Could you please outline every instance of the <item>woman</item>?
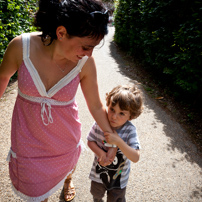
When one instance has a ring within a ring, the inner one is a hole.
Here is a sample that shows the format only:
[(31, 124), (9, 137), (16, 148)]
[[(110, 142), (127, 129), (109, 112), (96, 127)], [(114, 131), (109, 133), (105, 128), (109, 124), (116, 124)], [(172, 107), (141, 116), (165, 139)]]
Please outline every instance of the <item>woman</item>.
[[(69, 201), (73, 199), (75, 195), (75, 191), (71, 181), (71, 175), (74, 170), (80, 154), (81, 148), (80, 144), (81, 132), (81, 126), (78, 115), (78, 108), (74, 98), (79, 84), (80, 83), (83, 93), (90, 111), (95, 120), (100, 126), (102, 130), (112, 132), (106, 116), (105, 110), (100, 100), (98, 90), (96, 74), (96, 69), (92, 54), (94, 47), (99, 44), (107, 32), (108, 15), (101, 3), (94, 0), (39, 0), (39, 9), (35, 17), (35, 24), (40, 32), (19, 35), (11, 41), (5, 53), (0, 69), (0, 97), (1, 97), (8, 83), (11, 76), (18, 70), (18, 94), (15, 105), (12, 119), (11, 142), (11, 148), (8, 156), (10, 176), (14, 191), (25, 200), (30, 201), (47, 201), (47, 198), (53, 193), (65, 182), (64, 186), (65, 200)], [(109, 164), (110, 160), (106, 162), (101, 162), (101, 164)], [(108, 153), (109, 157), (113, 155)]]

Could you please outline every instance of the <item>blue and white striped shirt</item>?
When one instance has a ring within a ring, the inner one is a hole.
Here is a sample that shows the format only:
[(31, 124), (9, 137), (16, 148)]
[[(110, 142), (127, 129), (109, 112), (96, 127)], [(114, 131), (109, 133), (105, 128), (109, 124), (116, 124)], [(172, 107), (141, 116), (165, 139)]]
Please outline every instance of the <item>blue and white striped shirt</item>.
[[(98, 164), (98, 157), (95, 155), (94, 161), (91, 170), (89, 177), (90, 179), (99, 183), (103, 183), (106, 187), (109, 190), (115, 188), (120, 188), (122, 189), (126, 187), (129, 177), (130, 169), (130, 165), (131, 161), (122, 153), (120, 149), (118, 149), (115, 159), (114, 159), (113, 163), (108, 166), (104, 167)], [(139, 140), (137, 135), (136, 128), (130, 121), (127, 121), (121, 128), (116, 130), (116, 131), (121, 138), (131, 147), (138, 150), (140, 147)], [(104, 134), (103, 132), (97, 124), (95, 122), (87, 138), (89, 140), (87, 141), (92, 141), (97, 143), (97, 145), (105, 151), (109, 150), (108, 149), (103, 143), (105, 140)]]

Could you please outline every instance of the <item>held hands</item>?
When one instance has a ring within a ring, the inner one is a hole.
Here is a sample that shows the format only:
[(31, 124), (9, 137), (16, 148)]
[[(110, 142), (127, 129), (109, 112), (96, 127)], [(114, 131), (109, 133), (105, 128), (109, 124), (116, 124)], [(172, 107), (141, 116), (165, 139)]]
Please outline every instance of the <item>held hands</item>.
[(113, 160), (111, 162), (111, 158), (110, 161), (108, 156), (107, 158), (107, 152), (104, 151), (103, 150), (98, 158), (98, 161), (101, 166), (105, 166), (110, 165)]
[(110, 147), (107, 153), (107, 159), (106, 157), (105, 162), (108, 166), (109, 165), (113, 162), (117, 152), (117, 148), (115, 148), (111, 147), (111, 149)]
[(107, 157), (107, 153), (106, 152), (102, 150), (102, 151), (99, 157), (98, 156), (98, 161), (101, 166), (106, 166), (106, 165), (105, 161)]
[(99, 164), (102, 166), (105, 166), (110, 165), (113, 161), (116, 155), (117, 149), (118, 148), (109, 148), (108, 152), (107, 153), (103, 151), (105, 154), (105, 158), (104, 155), (99, 157), (98, 162), (99, 160)]
[[(113, 161), (116, 155), (117, 149), (118, 148), (114, 148), (110, 147), (107, 153), (105, 153), (106, 155), (105, 159), (103, 155), (102, 158), (100, 155), (99, 159), (99, 162), (101, 166), (105, 166), (110, 165)], [(107, 132), (104, 133), (105, 138), (107, 142), (107, 143), (112, 144), (118, 145), (116, 144), (118, 143), (120, 138), (116, 131), (113, 131), (113, 133)]]

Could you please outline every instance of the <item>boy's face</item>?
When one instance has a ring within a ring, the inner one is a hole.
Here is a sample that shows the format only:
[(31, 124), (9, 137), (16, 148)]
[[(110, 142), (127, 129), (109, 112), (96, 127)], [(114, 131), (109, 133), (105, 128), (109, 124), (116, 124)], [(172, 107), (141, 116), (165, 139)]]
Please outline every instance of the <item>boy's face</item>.
[(113, 129), (118, 129), (123, 125), (127, 122), (126, 121), (130, 120), (130, 112), (125, 110), (121, 110), (119, 106), (119, 104), (117, 104), (113, 107), (110, 101), (110, 105), (108, 107), (108, 119), (110, 124)]

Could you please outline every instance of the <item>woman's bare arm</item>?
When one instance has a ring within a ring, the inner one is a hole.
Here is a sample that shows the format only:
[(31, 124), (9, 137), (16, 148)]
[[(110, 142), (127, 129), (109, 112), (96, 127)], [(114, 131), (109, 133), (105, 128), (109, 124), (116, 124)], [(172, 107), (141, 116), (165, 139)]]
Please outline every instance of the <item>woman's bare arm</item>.
[[(82, 91), (86, 100), (89, 110), (97, 123), (104, 132), (108, 131), (109, 132), (113, 132), (108, 121), (107, 114), (105, 108), (102, 103), (100, 99), (97, 81), (97, 75), (94, 60), (91, 56), (84, 66), (81, 73), (81, 85)], [(117, 149), (115, 148), (110, 148), (107, 153), (107, 162), (105, 162), (108, 166), (113, 160), (116, 154)]]
[(17, 36), (19, 37), (14, 38), (9, 44), (3, 58), (3, 60), (0, 66), (0, 96), (1, 98), (7, 86), (9, 81), (13, 74), (17, 71), (19, 66), (22, 61), (22, 47), (21, 36)]

